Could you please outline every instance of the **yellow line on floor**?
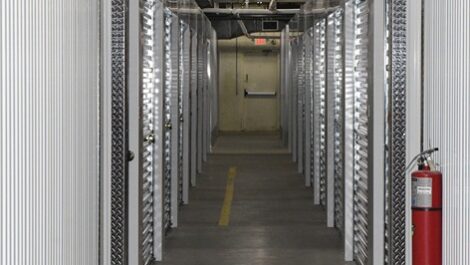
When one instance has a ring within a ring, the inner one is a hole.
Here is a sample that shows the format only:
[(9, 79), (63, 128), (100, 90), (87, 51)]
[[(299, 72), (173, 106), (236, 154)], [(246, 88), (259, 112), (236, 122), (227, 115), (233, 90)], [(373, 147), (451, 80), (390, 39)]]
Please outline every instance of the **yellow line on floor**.
[(237, 168), (235, 167), (230, 167), (227, 174), (227, 180), (225, 196), (222, 209), (221, 210), (219, 221), (219, 226), (228, 226), (230, 219), (231, 209), (233, 197), (234, 189), (234, 183), (235, 177), (237, 173)]

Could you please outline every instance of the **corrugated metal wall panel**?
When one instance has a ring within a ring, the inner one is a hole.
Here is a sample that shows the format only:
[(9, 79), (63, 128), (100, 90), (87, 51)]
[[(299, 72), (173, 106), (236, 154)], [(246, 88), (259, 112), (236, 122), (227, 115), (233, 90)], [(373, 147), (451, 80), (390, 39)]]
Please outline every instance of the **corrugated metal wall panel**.
[(73, 264), (99, 264), (99, 56), (99, 2), (94, 0), (65, 1), (1, 1), (0, 6), (0, 103), (1, 107), (0, 120), (0, 168), (1, 172), (0, 243), (0, 263), (11, 265), (36, 264), (46, 265)]
[(423, 115), (424, 123), (424, 135), (423, 140), (424, 148), (433, 147), (439, 147), (440, 151), (434, 156), (436, 162), (440, 164), (440, 169), (443, 174), (443, 264), (450, 265), (459, 265), (470, 264), (470, 193), (470, 166), (468, 162), (470, 158), (470, 145), (469, 141), (470, 129), (469, 121), (470, 105), (470, 76), (470, 2), (466, 0), (452, 0), (448, 1), (431, 0), (423, 2), (424, 14), (424, 111)]

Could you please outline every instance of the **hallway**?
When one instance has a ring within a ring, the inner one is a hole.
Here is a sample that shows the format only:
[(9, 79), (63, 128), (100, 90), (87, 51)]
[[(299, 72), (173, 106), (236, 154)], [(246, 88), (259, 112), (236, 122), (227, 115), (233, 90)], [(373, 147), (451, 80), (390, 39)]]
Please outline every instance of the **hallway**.
[[(341, 238), (336, 229), (326, 229), (325, 211), (319, 206), (313, 206), (311, 189), (303, 187), (303, 177), (296, 172), (296, 167), (287, 151), (280, 149), (281, 144), (278, 135), (225, 135), (218, 138), (214, 151), (214, 155), (210, 155), (202, 174), (198, 179), (197, 187), (192, 188), (190, 192), (190, 204), (180, 212), (181, 224), (179, 228), (170, 232), (166, 239), (164, 248), (165, 254), (163, 265), (253, 265), (258, 264), (281, 265), (294, 265), (313, 264), (318, 265), (345, 264)], [(228, 226), (218, 226), (225, 195), (228, 171), (232, 167), (236, 167), (236, 174), (234, 178), (234, 193)], [(253, 147), (253, 142), (262, 143)], [(229, 154), (231, 149), (235, 154)]]

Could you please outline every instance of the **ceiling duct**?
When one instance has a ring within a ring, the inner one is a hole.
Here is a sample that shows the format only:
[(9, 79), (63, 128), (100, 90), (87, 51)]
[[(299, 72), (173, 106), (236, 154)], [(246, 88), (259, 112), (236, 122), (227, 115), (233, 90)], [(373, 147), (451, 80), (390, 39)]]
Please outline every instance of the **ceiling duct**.
[[(236, 38), (241, 36), (246, 35), (240, 24), (237, 20), (219, 20), (211, 23), (216, 31), (218, 39), (229, 39)], [(252, 37), (258, 37), (251, 34), (253, 33), (260, 32), (264, 31), (263, 30), (262, 25), (262, 20), (240, 20), (246, 29), (246, 33), (248, 33)], [(279, 28), (283, 28), (288, 22), (283, 21), (279, 21)]]

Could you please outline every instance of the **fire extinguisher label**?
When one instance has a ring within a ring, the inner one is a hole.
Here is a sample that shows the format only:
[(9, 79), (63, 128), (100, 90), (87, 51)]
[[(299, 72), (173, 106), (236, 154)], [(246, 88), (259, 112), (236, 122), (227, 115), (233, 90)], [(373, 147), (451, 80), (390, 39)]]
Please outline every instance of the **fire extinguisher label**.
[(432, 179), (430, 178), (413, 178), (412, 181), (412, 207), (421, 208), (431, 208), (432, 206)]

